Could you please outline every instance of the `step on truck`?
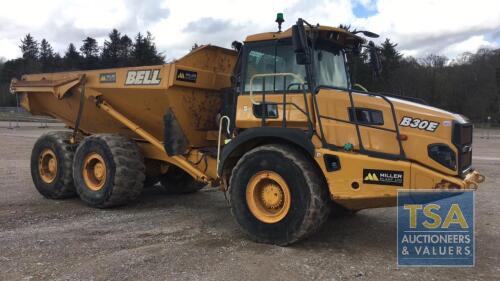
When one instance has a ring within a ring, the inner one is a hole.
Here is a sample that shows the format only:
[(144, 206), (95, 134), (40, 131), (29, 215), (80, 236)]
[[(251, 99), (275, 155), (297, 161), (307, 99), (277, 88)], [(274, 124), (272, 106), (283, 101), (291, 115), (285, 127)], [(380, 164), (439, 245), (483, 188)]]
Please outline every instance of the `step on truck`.
[(170, 193), (192, 193), (208, 185), (219, 186), (227, 194), (233, 216), (243, 231), (254, 241), (284, 245), (303, 239), (318, 230), (330, 213), (354, 212), (360, 209), (395, 206), (398, 189), (450, 189), (465, 190), (476, 189), (485, 178), (471, 167), (473, 125), (466, 117), (429, 106), (419, 100), (371, 92), (351, 82), (347, 65), (347, 53), (356, 54), (368, 47), (375, 62), (378, 57), (373, 45), (364, 38), (377, 36), (369, 31), (352, 32), (339, 28), (310, 24), (300, 18), (290, 29), (282, 31), (279, 17), (280, 31), (250, 35), (233, 50), (207, 45), (197, 48), (182, 58), (163, 65), (24, 75), (11, 81), (11, 91), (19, 96), (21, 105), (32, 114), (52, 116), (64, 122), (71, 130), (46, 133), (35, 142), (31, 158), (31, 173), (36, 189), (46, 198), (59, 199), (78, 196), (91, 207), (106, 208), (125, 204), (137, 198), (144, 187), (160, 183)]

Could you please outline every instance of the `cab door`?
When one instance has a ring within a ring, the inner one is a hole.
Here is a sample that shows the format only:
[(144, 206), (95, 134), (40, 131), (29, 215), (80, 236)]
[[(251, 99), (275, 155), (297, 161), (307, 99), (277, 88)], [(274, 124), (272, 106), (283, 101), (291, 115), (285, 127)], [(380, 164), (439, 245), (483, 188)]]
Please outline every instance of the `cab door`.
[(240, 92), (237, 99), (236, 122), (236, 128), (251, 128), (264, 126), (281, 127), (302, 128), (307, 129), (309, 124), (314, 118), (307, 117), (312, 115), (312, 102), (310, 94), (303, 90), (305, 86), (301, 82), (305, 80), (305, 67), (295, 63), (295, 57), (292, 47), (291, 40), (274, 40), (254, 43), (247, 43), (244, 48)]

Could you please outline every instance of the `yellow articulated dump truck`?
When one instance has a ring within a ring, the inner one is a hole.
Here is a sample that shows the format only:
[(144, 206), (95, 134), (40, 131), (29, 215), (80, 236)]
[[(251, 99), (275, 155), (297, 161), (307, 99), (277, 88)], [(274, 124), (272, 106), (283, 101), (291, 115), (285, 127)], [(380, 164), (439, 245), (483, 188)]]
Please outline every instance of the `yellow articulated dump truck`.
[(196, 49), (180, 59), (166, 65), (26, 75), (11, 82), (11, 91), (19, 96), (22, 106), (33, 114), (50, 115), (64, 122), (72, 131), (46, 133), (40, 137), (33, 148), (31, 160), (31, 173), (36, 188), (45, 197), (55, 199), (65, 198), (77, 195), (90, 206), (104, 208), (125, 204), (137, 198), (144, 187), (160, 182), (167, 191), (174, 193), (194, 192), (207, 185), (218, 186), (227, 193), (234, 218), (251, 239), (260, 242), (286, 245), (307, 237), (324, 223), (330, 212), (353, 211), (369, 208), (396, 206), (397, 189), (476, 189), (485, 178), (471, 167), (472, 123), (463, 116), (432, 107), (410, 99), (369, 92), (361, 86), (351, 85), (345, 54), (374, 46), (363, 37), (375, 37), (370, 31), (350, 32), (339, 28), (310, 24), (300, 18), (289, 30), (251, 35), (235, 51), (208, 45)]

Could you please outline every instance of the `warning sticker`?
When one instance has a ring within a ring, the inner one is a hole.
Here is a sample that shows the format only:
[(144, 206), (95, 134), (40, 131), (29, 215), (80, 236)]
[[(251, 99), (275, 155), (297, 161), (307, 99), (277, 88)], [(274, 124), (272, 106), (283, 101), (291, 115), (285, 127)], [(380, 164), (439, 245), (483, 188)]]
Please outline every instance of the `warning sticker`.
[(368, 169), (363, 169), (363, 183), (370, 184), (390, 185), (397, 186), (403, 186), (404, 175), (403, 171), (382, 170)]

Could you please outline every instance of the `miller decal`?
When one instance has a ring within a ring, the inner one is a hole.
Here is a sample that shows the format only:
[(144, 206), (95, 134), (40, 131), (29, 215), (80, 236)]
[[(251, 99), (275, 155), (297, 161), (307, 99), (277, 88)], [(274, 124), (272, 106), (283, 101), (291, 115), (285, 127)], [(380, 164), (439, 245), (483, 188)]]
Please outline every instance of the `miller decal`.
[(160, 71), (159, 69), (156, 69), (152, 70), (132, 70), (128, 71), (125, 83), (125, 85), (159, 85), (161, 81), (160, 75)]
[(401, 126), (413, 128), (419, 128), (417, 129), (433, 132), (438, 128), (439, 124), (438, 122), (429, 121), (427, 120), (423, 120), (416, 118), (407, 117), (403, 117), (399, 125)]
[(176, 80), (187, 82), (196, 83), (197, 77), (197, 72), (190, 71), (178, 69), (177, 71)]
[(116, 81), (116, 73), (101, 73), (99, 77), (100, 77), (99, 79), (100, 83), (115, 83)]
[(370, 184), (390, 185), (397, 186), (403, 186), (404, 172), (402, 171), (381, 170), (367, 169), (363, 169), (363, 183)]

